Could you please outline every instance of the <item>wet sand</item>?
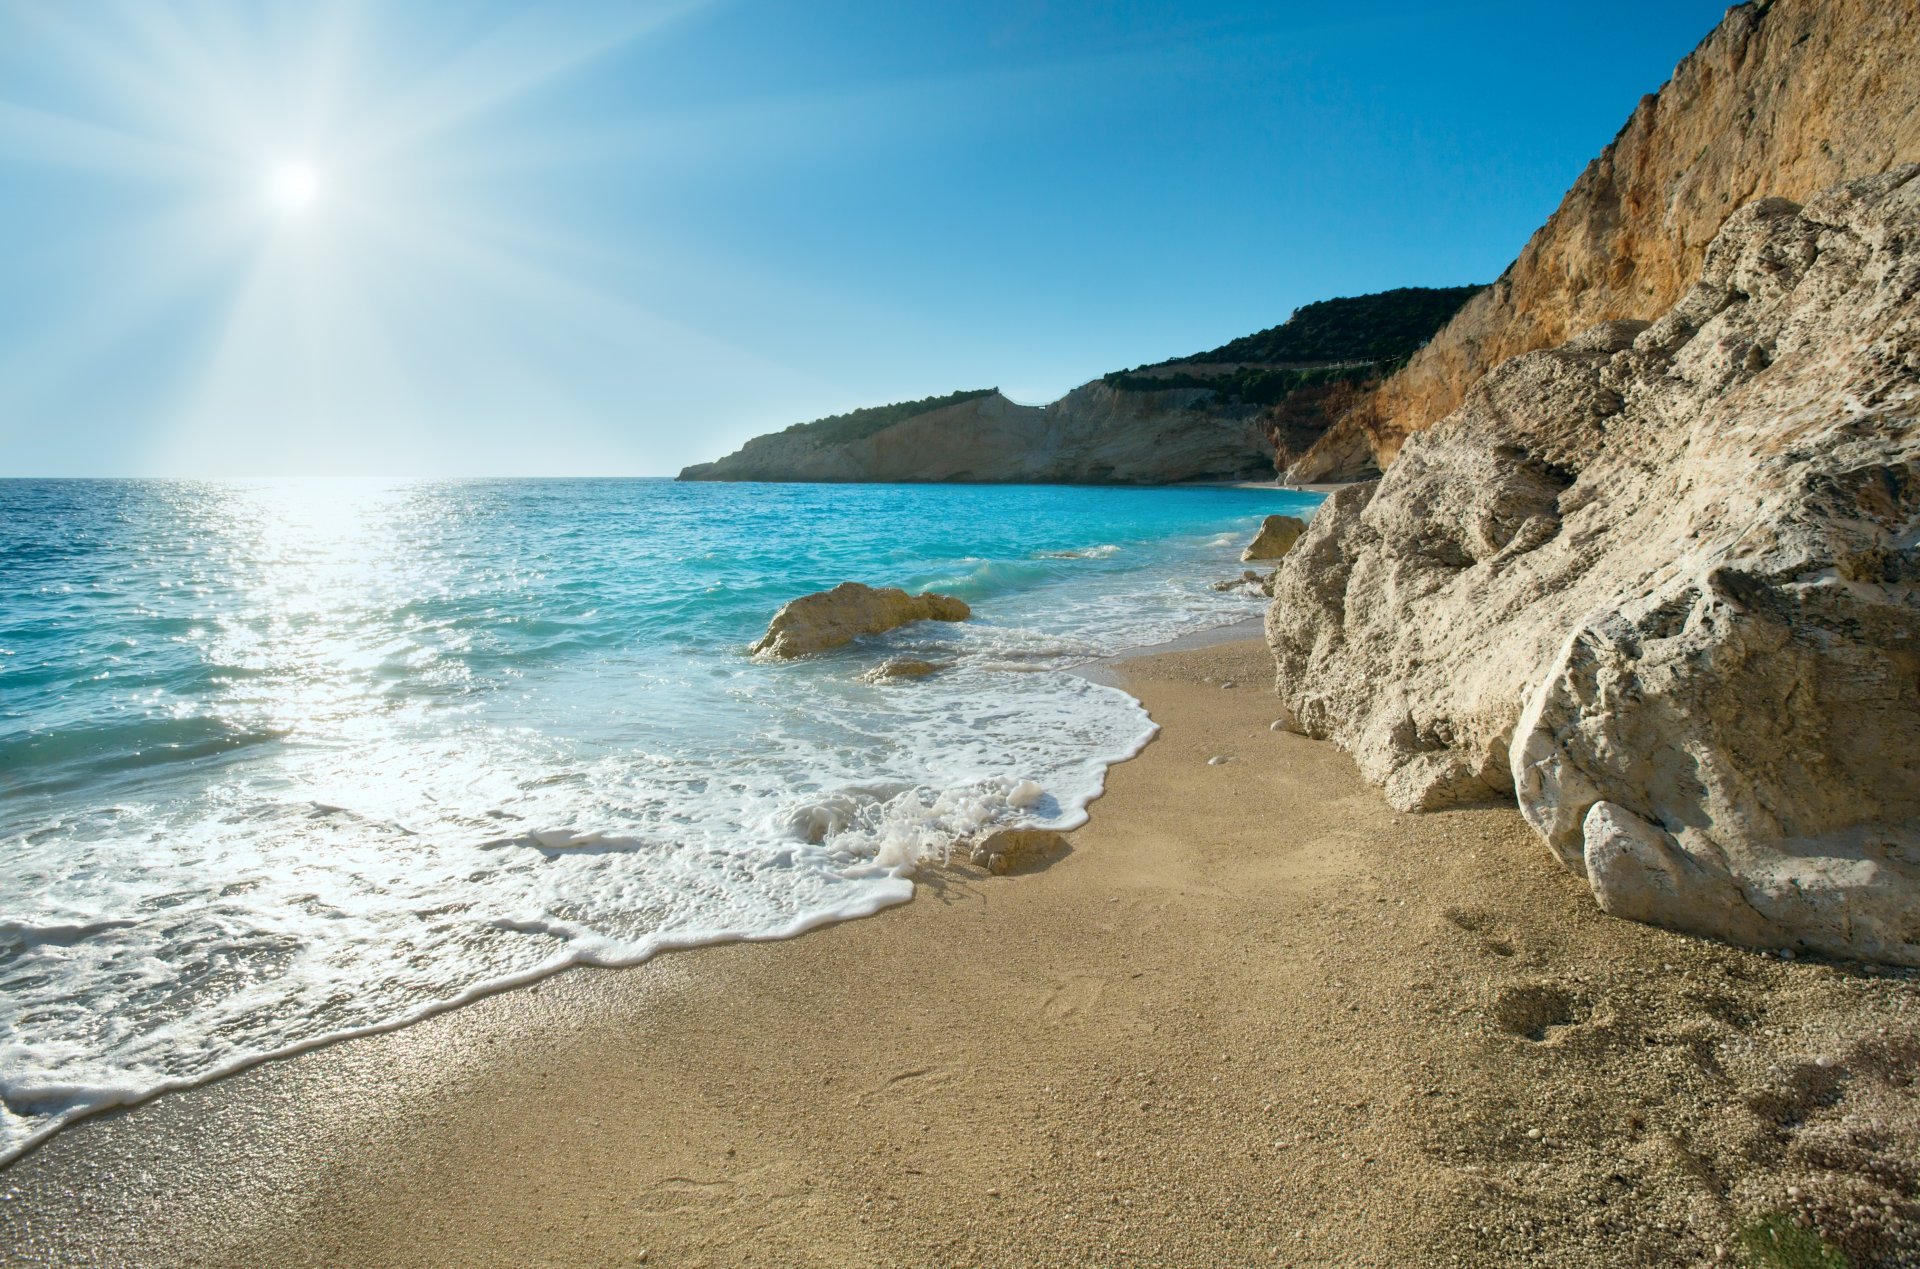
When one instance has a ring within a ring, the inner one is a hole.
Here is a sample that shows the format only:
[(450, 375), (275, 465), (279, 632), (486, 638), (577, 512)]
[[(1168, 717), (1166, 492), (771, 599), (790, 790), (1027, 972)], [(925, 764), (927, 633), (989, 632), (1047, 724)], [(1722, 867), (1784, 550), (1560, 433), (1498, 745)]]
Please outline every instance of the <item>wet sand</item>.
[(29, 1264), (767, 1266), (1661, 1265), (1736, 1262), (1757, 1213), (1823, 1213), (1861, 1265), (1911, 1246), (1920, 1155), (1920, 987), (1911, 976), (1771, 958), (1605, 918), (1507, 807), (1396, 815), (1336, 748), (1276, 731), (1265, 649), (1246, 640), (1135, 658), (1118, 671), (1164, 728), (1140, 758), (1117, 767), (1068, 854), (1039, 869), (996, 878), (959, 864), (931, 872), (911, 905), (787, 942), (704, 948), (624, 971), (576, 970), (389, 1034), (350, 1041), (75, 1126), (0, 1175), (0, 1262)]

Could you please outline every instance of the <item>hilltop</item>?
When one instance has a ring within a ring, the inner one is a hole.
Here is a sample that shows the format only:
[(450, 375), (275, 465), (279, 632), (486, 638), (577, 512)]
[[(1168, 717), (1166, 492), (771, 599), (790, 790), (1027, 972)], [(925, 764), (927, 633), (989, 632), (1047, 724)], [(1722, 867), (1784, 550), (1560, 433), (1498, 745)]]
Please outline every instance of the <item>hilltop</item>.
[(1199, 353), (1104, 375), (1044, 407), (1019, 405), (993, 389), (976, 389), (856, 410), (788, 427), (749, 441), (733, 455), (684, 469), (680, 480), (1110, 483), (1148, 484), (1200, 480), (1266, 479), (1307, 449), (1352, 402), (1403, 365), (1480, 287), (1402, 288), (1365, 296), (1335, 298), (1302, 306), (1283, 323)]

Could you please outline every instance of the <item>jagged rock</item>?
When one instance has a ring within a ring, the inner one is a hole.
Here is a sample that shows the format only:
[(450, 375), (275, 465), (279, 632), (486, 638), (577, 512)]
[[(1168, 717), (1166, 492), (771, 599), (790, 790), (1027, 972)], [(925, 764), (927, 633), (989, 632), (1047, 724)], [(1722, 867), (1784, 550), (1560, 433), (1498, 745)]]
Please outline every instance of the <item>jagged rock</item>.
[(1270, 589), (1266, 589), (1270, 582), (1270, 577), (1266, 577), (1254, 570), (1244, 570), (1240, 578), (1224, 580), (1210, 584), (1209, 589), (1218, 592), (1229, 592), (1238, 590), (1255, 591), (1270, 594)]
[(867, 682), (876, 684), (903, 679), (915, 679), (927, 676), (948, 667), (944, 664), (910, 658), (892, 658), (868, 670), (861, 677)]
[(1876, 174), (1920, 156), (1920, 5), (1873, 0), (1774, 0), (1735, 5), (1657, 94), (1646, 96), (1612, 143), (1591, 163), (1500, 280), (1467, 304), (1404, 369), (1343, 414), (1285, 474), (1291, 484), (1371, 476), (1393, 461), (1406, 437), (1451, 413), (1482, 374), (1514, 355), (1561, 344), (1574, 333), (1606, 320), (1655, 314), (1673, 305), (1700, 274), (1704, 251), (1729, 214), (1760, 192), (1801, 200), (1838, 182)]
[(930, 593), (910, 595), (900, 588), (873, 588), (857, 582), (844, 582), (832, 589), (803, 596), (784, 605), (773, 618), (765, 635), (749, 647), (750, 653), (784, 657), (802, 656), (843, 645), (858, 636), (877, 634), (911, 622), (923, 620), (964, 621), (971, 615), (968, 606), (957, 598)]
[(1067, 844), (1063, 835), (1055, 831), (1038, 829), (1003, 829), (995, 832), (972, 847), (969, 858), (974, 865), (986, 868), (991, 874), (1000, 875), (1054, 858), (1066, 852)]
[(1518, 356), (1493, 372), (1438, 426), (1412, 436), (1381, 480), (1330, 497), (1279, 569), (1267, 624), (1283, 702), (1296, 728), (1343, 743), (1402, 810), (1511, 795), (1559, 859), (1588, 878), (1606, 910), (1741, 942), (1920, 965), (1920, 357), (1920, 164), (1822, 191), (1804, 207), (1766, 198), (1733, 214), (1707, 251), (1702, 280), (1656, 322), (1607, 322), (1557, 349)]
[(1306, 528), (1306, 521), (1290, 515), (1276, 514), (1265, 518), (1255, 537), (1243, 551), (1241, 557), (1243, 562), (1274, 560), (1282, 559), (1293, 547)]

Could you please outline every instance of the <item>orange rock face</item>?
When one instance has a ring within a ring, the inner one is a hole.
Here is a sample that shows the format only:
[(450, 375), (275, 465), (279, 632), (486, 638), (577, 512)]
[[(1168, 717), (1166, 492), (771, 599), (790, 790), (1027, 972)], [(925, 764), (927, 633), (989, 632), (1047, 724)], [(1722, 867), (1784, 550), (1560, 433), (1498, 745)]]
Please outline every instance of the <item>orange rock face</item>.
[(1657, 94), (1645, 97), (1613, 142), (1592, 162), (1500, 280), (1470, 302), (1405, 368), (1343, 416), (1286, 474), (1299, 483), (1360, 477), (1393, 462), (1405, 438), (1450, 414), (1484, 373), (1516, 354), (1554, 346), (1605, 320), (1654, 318), (1678, 300), (1702, 269), (1706, 247), (1732, 213), (1757, 197), (1776, 196), (1798, 201), (1827, 186), (1920, 159), (1920, 5), (1908, 0), (1779, 0), (1735, 7)]

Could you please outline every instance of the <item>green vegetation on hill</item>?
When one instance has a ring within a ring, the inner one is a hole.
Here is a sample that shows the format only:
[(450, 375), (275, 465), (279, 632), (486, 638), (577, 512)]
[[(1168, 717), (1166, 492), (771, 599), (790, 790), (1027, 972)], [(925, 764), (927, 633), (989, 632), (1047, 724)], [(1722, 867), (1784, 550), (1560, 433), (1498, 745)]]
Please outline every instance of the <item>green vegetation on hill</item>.
[(1481, 286), (1442, 288), (1400, 288), (1365, 296), (1338, 298), (1303, 305), (1282, 324), (1184, 359), (1202, 363), (1350, 361), (1378, 362), (1407, 357), (1432, 337)]
[(1380, 376), (1384, 370), (1379, 363), (1365, 362), (1353, 365), (1299, 369), (1280, 367), (1243, 367), (1228, 375), (1201, 377), (1190, 373), (1152, 374), (1117, 372), (1106, 375), (1103, 381), (1122, 391), (1156, 391), (1186, 388), (1208, 389), (1220, 393), (1224, 397), (1258, 405), (1275, 404), (1301, 389), (1337, 383), (1356, 383)]
[[(1195, 355), (1105, 375), (1105, 382), (1123, 391), (1147, 391), (1180, 388), (1209, 388), (1225, 398), (1260, 405), (1274, 405), (1299, 390), (1341, 383), (1358, 383), (1392, 373), (1437, 332), (1481, 286), (1443, 288), (1401, 288), (1365, 296), (1330, 299), (1304, 305), (1282, 324)], [(1238, 364), (1238, 368), (1227, 374), (1206, 376), (1166, 368), (1179, 365)]]
[(947, 395), (860, 409), (787, 427), (782, 434), (802, 435), (816, 445), (839, 444), (863, 439), (904, 420), (942, 408), (993, 394), (998, 388), (956, 391)]

